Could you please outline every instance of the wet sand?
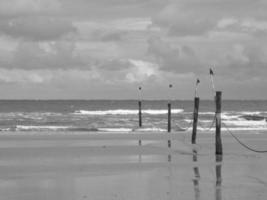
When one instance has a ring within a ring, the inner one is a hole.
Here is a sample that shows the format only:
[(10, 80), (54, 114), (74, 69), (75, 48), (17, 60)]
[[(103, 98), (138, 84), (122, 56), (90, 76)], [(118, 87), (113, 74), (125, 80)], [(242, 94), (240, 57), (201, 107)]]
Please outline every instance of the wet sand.
[[(27, 136), (21, 135), (9, 137), (10, 133), (1, 133), (0, 138), (0, 200), (73, 200), (86, 199), (107, 200), (116, 199), (120, 200), (129, 199), (134, 200), (183, 199), (187, 200), (210, 199), (240, 199), (244, 200), (259, 199), (267, 199), (267, 154), (254, 153), (242, 148), (228, 133), (222, 133), (223, 148), (224, 154), (222, 158), (214, 155), (215, 150), (213, 134), (197, 134), (197, 145), (190, 145), (191, 133), (176, 133), (175, 141), (173, 141), (171, 152), (167, 147), (167, 141), (150, 141), (148, 137), (140, 148), (137, 141), (127, 141), (126, 139), (107, 141), (103, 138), (97, 141), (83, 134), (70, 137), (60, 137), (37, 136), (33, 133)], [(237, 134), (242, 141), (258, 149), (267, 149), (267, 134)], [(169, 153), (171, 157), (171, 162), (167, 162)], [(197, 154), (192, 153), (197, 150)]]

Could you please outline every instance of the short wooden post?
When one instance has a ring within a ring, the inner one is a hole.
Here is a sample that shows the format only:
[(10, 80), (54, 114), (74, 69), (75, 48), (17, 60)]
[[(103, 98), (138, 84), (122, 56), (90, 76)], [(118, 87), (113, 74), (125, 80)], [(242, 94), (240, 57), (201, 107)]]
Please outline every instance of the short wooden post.
[(141, 129), (142, 125), (142, 102), (140, 101), (138, 102), (139, 110), (139, 126)]
[(216, 155), (222, 155), (223, 153), (221, 137), (221, 101), (222, 103), (221, 98), (222, 92), (220, 91), (216, 91), (216, 95), (215, 99), (216, 103), (216, 133), (215, 139), (216, 143), (215, 146), (216, 144)]
[(193, 127), (192, 134), (192, 138), (191, 140), (192, 144), (196, 144), (196, 140), (197, 128), (198, 118), (199, 102), (199, 97), (195, 97), (194, 102), (194, 106), (193, 121)]
[[(168, 106), (168, 127), (167, 128), (168, 132), (171, 132), (171, 104), (169, 101)], [(171, 145), (171, 140), (168, 140), (168, 146), (170, 149)]]
[[(142, 126), (142, 104), (141, 99), (138, 103), (139, 109), (139, 128), (143, 127)], [(139, 146), (141, 146), (141, 142), (142, 143), (140, 139), (139, 141)]]

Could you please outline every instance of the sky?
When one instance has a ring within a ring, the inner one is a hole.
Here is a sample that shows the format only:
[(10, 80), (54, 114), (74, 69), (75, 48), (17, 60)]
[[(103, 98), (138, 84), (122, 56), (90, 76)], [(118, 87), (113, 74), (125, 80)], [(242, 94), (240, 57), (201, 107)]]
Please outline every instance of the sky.
[[(7, 0), (0, 0), (0, 99), (138, 99), (138, 87), (142, 85), (142, 98), (149, 99), (193, 99), (196, 79), (200, 79), (198, 92), (201, 99), (212, 99), (213, 95), (209, 73), (209, 68), (213, 68), (215, 89), (223, 91), (223, 99), (267, 99), (267, 0), (261, 0)], [(173, 84), (173, 88), (169, 89), (168, 84)]]

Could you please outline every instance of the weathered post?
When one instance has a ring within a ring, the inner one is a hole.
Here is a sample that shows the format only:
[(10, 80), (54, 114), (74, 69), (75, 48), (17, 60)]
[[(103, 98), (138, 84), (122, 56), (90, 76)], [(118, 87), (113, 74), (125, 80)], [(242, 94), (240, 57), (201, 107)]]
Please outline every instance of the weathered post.
[[(172, 84), (169, 84), (169, 95), (168, 110), (168, 120), (167, 131), (170, 132), (171, 132), (171, 88), (173, 87)], [(170, 149), (171, 145), (171, 140), (168, 140), (168, 146)]]
[(140, 99), (138, 103), (139, 109), (139, 126), (141, 129), (142, 125), (142, 103)]
[[(168, 106), (168, 127), (167, 128), (168, 132), (171, 132), (171, 104), (169, 101)], [(171, 140), (168, 140), (168, 146), (170, 149), (171, 145)]]
[[(139, 99), (138, 103), (139, 111), (138, 113), (139, 117), (139, 128), (143, 127), (142, 126), (142, 105), (141, 96), (141, 92), (142, 88), (140, 86), (139, 88)], [(142, 143), (140, 139), (139, 141), (139, 145), (140, 147)]]
[(191, 140), (192, 144), (196, 144), (196, 140), (197, 128), (198, 118), (199, 102), (199, 97), (195, 97), (194, 102), (194, 106), (193, 121), (193, 127), (192, 134), (192, 138)]
[(215, 139), (216, 143), (215, 146), (216, 144), (216, 155), (222, 155), (223, 153), (221, 137), (221, 101), (222, 103), (221, 98), (222, 92), (220, 91), (216, 91), (216, 95), (215, 99), (216, 103), (216, 133)]
[(171, 104), (169, 101), (168, 106), (168, 128), (167, 126), (168, 132), (171, 132)]
[[(172, 84), (169, 84), (169, 95), (168, 110), (168, 121), (167, 130), (169, 134), (171, 131), (171, 88), (173, 87)], [(171, 135), (168, 141), (168, 148), (171, 148)], [(171, 162), (171, 154), (169, 154), (168, 157), (168, 161)]]

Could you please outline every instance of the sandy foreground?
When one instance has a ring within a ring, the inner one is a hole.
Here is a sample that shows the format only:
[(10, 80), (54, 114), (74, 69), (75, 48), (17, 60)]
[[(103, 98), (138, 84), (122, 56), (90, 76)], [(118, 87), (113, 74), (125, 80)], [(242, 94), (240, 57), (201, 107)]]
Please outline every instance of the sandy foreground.
[[(242, 147), (228, 133), (222, 133), (224, 156), (215, 158), (214, 135), (202, 133), (197, 136), (197, 145), (190, 145), (191, 133), (174, 133), (171, 151), (167, 147), (167, 143), (160, 134), (146, 133), (146, 136), (142, 135), (143, 141), (140, 148), (136, 136), (123, 136), (119, 134), (107, 135), (76, 133), (69, 136), (65, 133), (58, 133), (38, 135), (34, 132), (27, 134), (1, 132), (0, 137), (0, 200), (80, 200), (84, 199), (97, 200), (141, 200), (176, 199), (189, 200), (201, 199), (206, 200), (235, 199), (246, 200), (267, 199), (267, 153), (263, 154), (250, 152)], [(267, 151), (267, 134), (256, 134), (242, 133), (238, 135), (241, 140), (253, 147)], [(168, 162), (169, 153), (172, 161)], [(193, 153), (193, 150), (197, 151), (197, 155)]]

